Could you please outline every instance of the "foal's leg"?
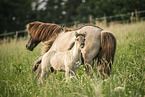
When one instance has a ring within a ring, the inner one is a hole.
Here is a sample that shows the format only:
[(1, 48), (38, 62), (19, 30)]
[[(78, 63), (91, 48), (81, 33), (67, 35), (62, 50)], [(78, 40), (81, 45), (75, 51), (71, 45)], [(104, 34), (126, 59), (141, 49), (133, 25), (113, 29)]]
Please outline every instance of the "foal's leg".
[(47, 72), (46, 71), (42, 69), (41, 72), (42, 70), (39, 80), (42, 84), (43, 83), (43, 79), (45, 76)]
[(41, 74), (39, 80), (42, 84), (43, 82), (43, 78), (45, 78), (46, 74), (49, 72), (50, 64), (46, 63), (43, 63), (42, 61), (41, 68)]
[(48, 57), (46, 56), (45, 55), (42, 59), (41, 68), (41, 74), (39, 80), (40, 81), (43, 83), (42, 81), (45, 76), (49, 71), (50, 66), (51, 68), (51, 63), (50, 65), (49, 60), (44, 60)]
[(65, 69), (66, 82), (67, 82), (69, 78), (69, 74), (70, 68), (67, 66)]

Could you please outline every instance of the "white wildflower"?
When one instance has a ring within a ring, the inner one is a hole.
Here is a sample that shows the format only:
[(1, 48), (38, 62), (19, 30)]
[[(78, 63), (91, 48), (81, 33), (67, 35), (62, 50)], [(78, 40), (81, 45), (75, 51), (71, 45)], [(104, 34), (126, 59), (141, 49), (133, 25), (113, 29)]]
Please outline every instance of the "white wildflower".
[(123, 87), (117, 87), (113, 90), (117, 91), (120, 90), (125, 90), (125, 88)]

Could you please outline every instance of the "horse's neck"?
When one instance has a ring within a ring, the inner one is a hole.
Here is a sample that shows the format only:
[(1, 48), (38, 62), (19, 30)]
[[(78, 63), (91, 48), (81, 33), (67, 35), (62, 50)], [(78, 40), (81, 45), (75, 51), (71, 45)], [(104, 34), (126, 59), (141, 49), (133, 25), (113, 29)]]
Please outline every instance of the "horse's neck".
[(80, 53), (81, 53), (81, 51), (79, 47), (79, 44), (75, 42), (74, 47), (72, 50), (72, 54), (74, 58), (78, 58)]

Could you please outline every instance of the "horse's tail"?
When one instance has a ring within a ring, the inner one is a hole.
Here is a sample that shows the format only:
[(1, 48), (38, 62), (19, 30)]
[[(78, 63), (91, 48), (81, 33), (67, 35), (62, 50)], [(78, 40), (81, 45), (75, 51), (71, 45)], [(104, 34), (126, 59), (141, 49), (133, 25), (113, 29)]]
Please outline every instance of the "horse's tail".
[(114, 35), (110, 32), (106, 31), (102, 31), (101, 34), (101, 46), (100, 51), (97, 57), (98, 58), (98, 62), (99, 68), (98, 66), (99, 71), (103, 73), (104, 74), (108, 74), (109, 76), (111, 69), (114, 59), (116, 48), (116, 43), (117, 45), (116, 40), (116, 39)]

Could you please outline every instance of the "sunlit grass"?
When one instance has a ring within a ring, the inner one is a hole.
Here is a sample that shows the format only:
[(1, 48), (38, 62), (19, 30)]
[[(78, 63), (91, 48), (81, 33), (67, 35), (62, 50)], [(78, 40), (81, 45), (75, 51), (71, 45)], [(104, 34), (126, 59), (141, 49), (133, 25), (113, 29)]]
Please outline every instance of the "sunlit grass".
[(145, 22), (138, 22), (140, 23), (128, 24), (118, 24), (108, 27), (104, 27), (104, 30), (110, 31), (114, 34), (117, 39), (117, 49), (113, 66), (112, 71), (110, 76), (103, 80), (103, 79), (99, 77), (95, 68), (92, 76), (87, 76), (83, 67), (84, 66), (80, 66), (75, 78), (73, 78), (68, 82), (66, 82), (64, 74), (60, 72), (55, 73), (57, 74), (52, 74), (45, 80), (43, 84), (38, 84), (38, 82), (34, 80), (35, 73), (31, 73), (32, 66), (37, 57), (41, 56), (41, 52), (42, 44), (35, 48), (33, 52), (27, 51), (25, 47), (27, 40), (21, 39), (18, 41), (13, 40), (9, 43), (0, 44), (0, 96), (3, 97), (36, 97), (34, 96), (43, 97), (70, 97), (74, 96), (79, 97), (114, 97), (125, 97), (123, 96), (132, 97), (144, 97), (145, 95), (144, 90), (145, 92), (145, 48), (144, 50), (145, 42)]

